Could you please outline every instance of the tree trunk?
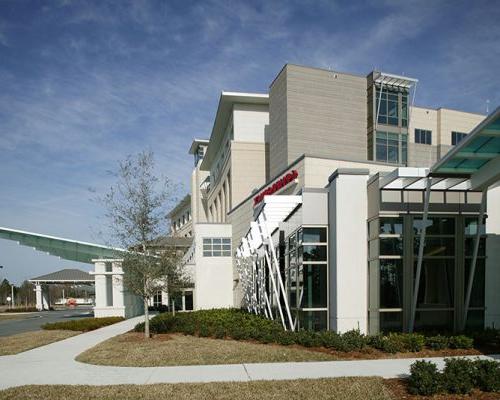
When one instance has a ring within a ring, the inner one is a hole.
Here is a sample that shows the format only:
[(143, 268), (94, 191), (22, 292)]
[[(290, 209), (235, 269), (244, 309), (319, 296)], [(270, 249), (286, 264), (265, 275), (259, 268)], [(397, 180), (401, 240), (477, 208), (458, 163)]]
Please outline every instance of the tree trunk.
[(144, 300), (144, 308), (145, 322), (145, 326), (144, 330), (145, 338), (148, 339), (150, 338), (149, 321), (149, 320), (148, 300), (146, 296), (143, 300)]

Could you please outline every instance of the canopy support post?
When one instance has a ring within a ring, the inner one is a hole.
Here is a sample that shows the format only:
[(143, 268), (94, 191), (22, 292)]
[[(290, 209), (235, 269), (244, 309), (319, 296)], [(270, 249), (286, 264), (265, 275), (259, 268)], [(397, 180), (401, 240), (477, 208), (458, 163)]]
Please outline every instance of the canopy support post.
[(465, 302), (464, 309), (464, 313), (462, 325), (462, 330), (465, 330), (468, 314), (470, 304), (470, 300), (475, 273), (477, 262), (479, 247), (481, 236), (481, 232), (483, 228), (484, 224), (484, 216), (486, 205), (487, 189), (483, 189), (482, 196), (480, 208), (480, 213), (478, 217), (478, 221), (476, 231), (476, 235), (474, 241), (474, 245), (472, 262), (471, 267), (469, 274), (468, 283)]
[(427, 177), (426, 184), (424, 204), (424, 209), (422, 221), (422, 225), (420, 235), (420, 239), (418, 256), (416, 276), (415, 279), (413, 295), (410, 318), (408, 330), (411, 334), (414, 329), (414, 325), (415, 321), (416, 311), (420, 281), (423, 259), (423, 255), (425, 244), (426, 231), (428, 223), (428, 213), (430, 200), (431, 186), (432, 181), (430, 177)]

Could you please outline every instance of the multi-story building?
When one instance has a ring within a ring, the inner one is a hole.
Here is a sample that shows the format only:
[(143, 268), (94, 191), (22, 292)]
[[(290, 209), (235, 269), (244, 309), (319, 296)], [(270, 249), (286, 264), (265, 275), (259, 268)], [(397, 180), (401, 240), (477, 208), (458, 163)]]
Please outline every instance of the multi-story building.
[(500, 174), (500, 145), (498, 112), (485, 119), (482, 115), (440, 108), (432, 109), (413, 105), (417, 79), (374, 71), (366, 77), (287, 64), (271, 84), (268, 94), (222, 93), (209, 140), (195, 140), (189, 152), (196, 157), (191, 183), (191, 205), (193, 244), (186, 257), (194, 272), (194, 308), (241, 307), (280, 320), (287, 329), (331, 329), (339, 331), (358, 329), (364, 332), (423, 329), (459, 329), (500, 324), (500, 300), (497, 288), (500, 283), (500, 211), (491, 205), (500, 203), (500, 188), (492, 186)]
[(192, 231), (193, 227), (191, 207), (191, 195), (188, 194), (168, 213), (167, 218), (170, 220), (171, 236), (180, 237), (192, 237)]

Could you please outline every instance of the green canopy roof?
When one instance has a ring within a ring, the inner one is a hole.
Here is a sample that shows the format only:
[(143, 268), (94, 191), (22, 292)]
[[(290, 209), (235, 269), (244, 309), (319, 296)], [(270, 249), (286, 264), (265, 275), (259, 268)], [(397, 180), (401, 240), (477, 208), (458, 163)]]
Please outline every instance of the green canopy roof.
[(51, 255), (60, 257), (62, 259), (79, 262), (92, 264), (92, 260), (106, 258), (110, 259), (115, 258), (125, 251), (124, 249), (115, 248), (107, 246), (66, 239), (29, 232), (2, 227), (0, 227), (0, 238), (10, 240), (16, 241), (21, 245), (31, 247), (39, 251), (45, 252)]
[(469, 177), (484, 167), (489, 167), (489, 163), (500, 156), (500, 106), (493, 112), (487, 118), (468, 134), (460, 143), (431, 168), (430, 175), (435, 176), (444, 175), (449, 176), (453, 175)]

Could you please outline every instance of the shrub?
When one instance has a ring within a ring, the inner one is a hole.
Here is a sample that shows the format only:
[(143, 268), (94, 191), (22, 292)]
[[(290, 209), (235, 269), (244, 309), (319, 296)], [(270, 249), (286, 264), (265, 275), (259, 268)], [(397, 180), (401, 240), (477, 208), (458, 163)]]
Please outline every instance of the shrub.
[(491, 360), (476, 360), (475, 363), (475, 386), (483, 391), (488, 392), (500, 392), (500, 365), (498, 362)]
[(410, 376), (408, 380), (408, 386), (410, 393), (419, 395), (430, 396), (439, 393), (441, 390), (441, 375), (438, 370), (436, 365), (434, 363), (425, 361), (417, 361), (410, 366)]
[(341, 335), (335, 332), (331, 331), (321, 331), (323, 332), (319, 332), (319, 337), (321, 341), (322, 346), (329, 348), (334, 350), (343, 351), (344, 345), (343, 340)]
[(208, 327), (206, 326), (200, 326), (199, 330), (198, 332), (200, 337), (206, 337), (210, 336), (210, 332)]
[(435, 335), (437, 336), (432, 336), (427, 338), (426, 341), (426, 345), (430, 348), (434, 350), (443, 350), (449, 347), (449, 340), (447, 337), (439, 335)]
[(370, 344), (374, 347), (388, 353), (407, 352), (420, 352), (425, 344), (425, 338), (423, 335), (414, 333), (410, 334), (404, 333), (390, 333), (388, 336), (378, 335), (370, 339)]
[(313, 332), (311, 332), (304, 330), (300, 330), (295, 334), (296, 338), (296, 343), (305, 347), (314, 347), (315, 343), (315, 340), (313, 336)]
[(421, 351), (425, 344), (425, 338), (423, 335), (416, 333), (412, 333), (410, 334), (406, 334), (402, 335), (403, 337), (403, 342), (406, 350), (412, 352), (417, 352)]
[(281, 345), (287, 346), (292, 345), (296, 343), (296, 336), (294, 332), (284, 331), (279, 333), (276, 339), (276, 342)]
[(493, 347), (500, 346), (500, 330), (495, 329), (491, 328), (487, 328), (482, 331), (477, 332), (473, 335), (474, 341), (477, 345), (484, 346), (495, 346)]
[(15, 307), (13, 308), (9, 308), (5, 310), (6, 313), (10, 313), (27, 312), (35, 312), (40, 311), (35, 307)]
[(453, 349), (471, 349), (473, 346), (474, 342), (472, 338), (463, 335), (459, 335), (457, 336), (453, 336), (449, 338), (449, 347)]
[(338, 350), (345, 351), (352, 351), (361, 350), (365, 348), (368, 344), (369, 341), (366, 335), (361, 334), (359, 330), (350, 330), (341, 335), (342, 339), (343, 349)]
[(52, 323), (48, 323), (42, 326), (42, 329), (47, 330), (66, 330), (87, 332), (125, 320), (123, 317), (106, 317), (104, 318), (85, 318)]
[(459, 358), (455, 359), (445, 359), (445, 367), (443, 373), (443, 383), (445, 388), (449, 393), (460, 394), (466, 394), (470, 393), (474, 386), (475, 366), (473, 361), (463, 358)]

